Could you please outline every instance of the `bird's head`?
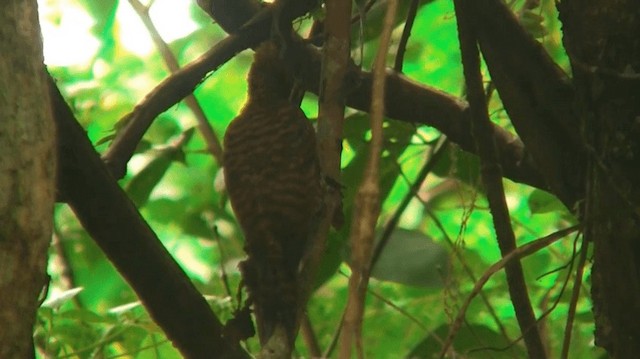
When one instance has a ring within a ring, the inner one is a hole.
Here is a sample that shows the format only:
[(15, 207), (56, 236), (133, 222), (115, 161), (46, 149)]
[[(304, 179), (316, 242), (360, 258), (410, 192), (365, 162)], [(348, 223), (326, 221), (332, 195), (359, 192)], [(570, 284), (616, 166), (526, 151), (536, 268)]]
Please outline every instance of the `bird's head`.
[(288, 99), (294, 81), (292, 71), (288, 71), (284, 62), (283, 62), (279, 48), (273, 41), (266, 41), (257, 48), (254, 57), (254, 61), (250, 69), (248, 76), (249, 97), (254, 100), (263, 99)]

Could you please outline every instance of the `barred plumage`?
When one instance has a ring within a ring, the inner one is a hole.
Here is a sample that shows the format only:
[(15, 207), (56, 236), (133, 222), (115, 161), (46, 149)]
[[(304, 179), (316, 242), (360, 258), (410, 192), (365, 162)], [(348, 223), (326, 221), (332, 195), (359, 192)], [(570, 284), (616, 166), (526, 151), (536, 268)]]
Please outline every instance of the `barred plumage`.
[(295, 335), (298, 288), (297, 278), (300, 261), (304, 253), (310, 232), (321, 208), (322, 189), (320, 171), (316, 149), (315, 131), (302, 111), (287, 100), (292, 81), (279, 59), (277, 47), (268, 41), (257, 50), (248, 78), (249, 86), (248, 100), (241, 112), (230, 124), (225, 135), (224, 146), (225, 180), (231, 204), (245, 236), (245, 249), (249, 257), (241, 266), (245, 284), (249, 291), (256, 315), (260, 340), (264, 343), (270, 336), (276, 325), (282, 325), (292, 341)]

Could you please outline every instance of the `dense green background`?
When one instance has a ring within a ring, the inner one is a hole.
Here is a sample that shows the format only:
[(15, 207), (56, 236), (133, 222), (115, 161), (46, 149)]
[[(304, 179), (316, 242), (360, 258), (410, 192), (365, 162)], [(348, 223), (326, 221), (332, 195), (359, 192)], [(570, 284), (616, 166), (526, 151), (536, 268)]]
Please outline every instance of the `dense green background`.
[[(487, 204), (479, 184), (477, 160), (451, 146), (422, 186), (418, 198), (413, 198), (373, 274), (363, 333), (367, 358), (428, 357), (438, 352), (452, 320), (475, 282), (462, 268), (463, 262), (478, 276), (500, 257)], [(195, 125), (194, 116), (183, 102), (160, 116), (144, 138), (121, 183), (168, 249), (173, 254), (222, 319), (226, 321), (237, 304), (235, 295), (240, 279), (237, 263), (243, 258), (242, 237), (219, 183), (219, 167), (197, 132), (182, 146), (175, 146), (176, 139)], [(40, 0), (47, 65), (97, 149), (104, 152), (118, 127), (118, 120), (128, 113), (153, 87), (169, 75), (164, 62), (149, 39), (146, 31), (127, 1)], [(180, 358), (137, 301), (136, 296), (80, 226), (67, 205), (57, 205), (55, 215), (55, 236), (49, 269), (52, 280), (47, 300), (40, 311), (35, 336), (41, 358)], [(464, 90), (452, 1), (436, 0), (420, 8), (407, 50), (404, 69), (405, 75), (459, 97)], [(559, 356), (575, 270), (571, 265), (577, 238), (566, 238), (522, 261), (537, 316), (550, 311), (543, 321), (543, 332), (553, 358)], [(474, 300), (454, 347), (466, 358), (516, 358), (525, 356), (521, 342), (513, 342), (520, 336), (502, 271), (489, 281), (483, 290), (500, 322), (494, 320), (480, 297)], [(379, 223), (381, 231), (407, 193), (421, 167), (427, 162), (441, 135), (432, 128), (387, 121), (382, 186), (386, 197)], [(187, 64), (225, 35), (192, 1), (156, 0), (150, 14), (181, 64)], [(347, 257), (347, 228), (333, 234), (317, 292), (309, 304), (309, 315), (322, 349), (326, 349), (334, 338), (346, 302), (348, 266), (341, 263)], [(506, 194), (518, 243), (523, 244), (573, 224), (572, 215), (547, 193), (505, 180)], [(209, 76), (194, 93), (219, 137), (246, 99), (245, 77), (252, 55), (247, 50)], [(368, 137), (368, 115), (348, 109), (343, 158), (346, 218), (349, 224), (353, 194), (361, 176)], [(561, 66), (567, 68), (553, 1), (543, 1), (541, 7), (521, 16), (523, 24), (542, 43)], [(587, 270), (573, 328), (571, 358), (596, 358), (603, 353), (592, 344), (593, 329)], [(363, 67), (369, 67), (376, 49), (380, 14), (372, 12), (366, 20)], [(510, 123), (497, 95), (489, 103), (492, 120), (510, 130)], [(302, 106), (310, 117), (317, 116), (316, 98), (309, 95)], [(397, 46), (407, 7), (393, 37)], [(300, 339), (296, 351), (308, 358), (306, 345)], [(303, 34), (312, 20), (306, 18), (298, 26)], [(359, 58), (358, 38), (355, 32), (353, 57)], [(258, 343), (252, 338), (246, 348), (255, 352)], [(392, 48), (388, 59), (391, 65), (397, 48)], [(520, 2), (513, 3), (514, 12), (520, 10)], [(499, 326), (506, 328), (508, 339), (501, 333)], [(462, 263), (452, 252), (461, 251)]]

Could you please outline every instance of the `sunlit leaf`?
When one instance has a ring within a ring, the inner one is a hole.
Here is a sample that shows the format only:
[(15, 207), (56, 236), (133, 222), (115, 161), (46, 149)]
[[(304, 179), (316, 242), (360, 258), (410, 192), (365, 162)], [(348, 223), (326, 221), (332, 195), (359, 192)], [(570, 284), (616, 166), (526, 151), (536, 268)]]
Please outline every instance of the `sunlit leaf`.
[(56, 308), (60, 307), (62, 305), (77, 296), (84, 288), (82, 287), (77, 287), (59, 293), (53, 296), (46, 300), (42, 304), (43, 307)]
[(126, 190), (133, 202), (139, 207), (144, 206), (148, 200), (150, 195), (153, 190), (163, 177), (171, 164), (176, 161), (184, 162), (184, 153), (178, 148), (169, 147), (165, 149), (159, 150), (154, 153), (154, 157), (140, 172), (136, 174), (126, 186)]

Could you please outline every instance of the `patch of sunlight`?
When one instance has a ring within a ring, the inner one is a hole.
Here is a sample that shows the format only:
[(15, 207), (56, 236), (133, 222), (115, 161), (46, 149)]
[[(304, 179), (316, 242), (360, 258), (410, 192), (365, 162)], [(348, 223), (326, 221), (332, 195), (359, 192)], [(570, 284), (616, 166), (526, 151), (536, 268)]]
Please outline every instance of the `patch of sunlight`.
[(100, 45), (100, 41), (93, 36), (90, 31), (95, 22), (77, 3), (70, 1), (39, 0), (39, 15), (43, 38), (45, 63), (50, 66), (64, 66), (81, 65), (87, 63), (94, 57)]
[[(150, 15), (154, 24), (164, 41), (168, 43), (177, 39), (183, 38), (196, 30), (200, 26), (192, 20), (190, 13), (190, 0), (179, 0), (175, 1), (167, 0), (156, 0), (150, 10)], [(155, 46), (152, 42), (148, 33), (137, 14), (127, 2), (121, 2), (117, 14), (119, 30), (119, 40), (124, 48), (140, 56), (144, 56), (149, 54), (155, 50)]]

